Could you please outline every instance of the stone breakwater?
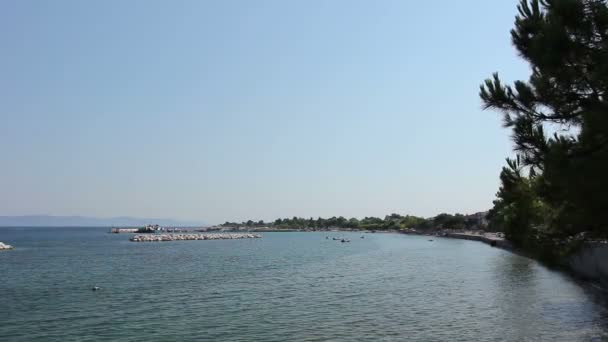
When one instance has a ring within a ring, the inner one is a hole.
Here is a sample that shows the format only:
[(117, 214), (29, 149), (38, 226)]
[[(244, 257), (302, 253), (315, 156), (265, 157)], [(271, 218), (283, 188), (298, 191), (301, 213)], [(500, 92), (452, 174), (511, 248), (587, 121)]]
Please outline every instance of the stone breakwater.
[(499, 236), (495, 233), (474, 234), (472, 233), (448, 233), (444, 236), (451, 238), (470, 240), (483, 242), (492, 246), (502, 248), (508, 250), (513, 250), (512, 245), (506, 240), (503, 237)]
[(242, 233), (224, 233), (220, 234), (144, 234), (136, 235), (130, 238), (130, 241), (137, 242), (156, 242), (171, 241), (194, 240), (212, 240), (235, 239), (262, 238), (260, 234)]
[(0, 242), (0, 250), (9, 250), (14, 248), (13, 246)]

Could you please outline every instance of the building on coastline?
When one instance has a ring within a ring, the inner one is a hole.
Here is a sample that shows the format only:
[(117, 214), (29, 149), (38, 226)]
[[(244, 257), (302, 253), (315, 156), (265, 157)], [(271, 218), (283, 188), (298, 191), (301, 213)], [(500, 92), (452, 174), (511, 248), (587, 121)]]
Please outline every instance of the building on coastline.
[(157, 225), (150, 225), (150, 224), (138, 229), (137, 232), (138, 233), (155, 233), (158, 231), (162, 231), (163, 229), (163, 228), (156, 224)]
[(110, 232), (113, 233), (152, 233), (161, 232), (165, 230), (165, 228), (161, 227), (158, 225), (152, 225), (150, 224), (143, 227), (137, 228), (111, 228)]

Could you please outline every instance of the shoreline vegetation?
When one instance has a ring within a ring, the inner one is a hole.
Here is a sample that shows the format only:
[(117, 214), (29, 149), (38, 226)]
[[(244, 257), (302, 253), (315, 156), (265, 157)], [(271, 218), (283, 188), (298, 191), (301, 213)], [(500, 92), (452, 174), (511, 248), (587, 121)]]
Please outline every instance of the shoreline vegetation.
[[(536, 250), (514, 243), (505, 232), (500, 230), (501, 226), (492, 224), (490, 214), (486, 212), (481, 212), (470, 215), (455, 214), (454, 215), (443, 213), (431, 218), (423, 218), (409, 215), (389, 214), (382, 219), (375, 217), (367, 217), (361, 220), (355, 218), (347, 219), (343, 217), (308, 219), (295, 217), (282, 219), (277, 219), (273, 222), (255, 221), (251, 220), (239, 223), (229, 222), (204, 229), (209, 230), (260, 232), (325, 232), (342, 231), (372, 233), (395, 233), (417, 235), (434, 236), (477, 241), (521, 255), (538, 260), (550, 267), (561, 270), (579, 279), (600, 285), (603, 289), (608, 289), (608, 277), (606, 271), (608, 267), (608, 243), (606, 239), (588, 238), (578, 240), (577, 249), (572, 248), (574, 242), (568, 241), (561, 244), (545, 245), (544, 248), (552, 248), (556, 250)], [(568, 253), (564, 253), (565, 246), (569, 246)]]
[(412, 231), (410, 230), (433, 233), (447, 229), (460, 231), (469, 230), (475, 230), (484, 231), (488, 226), (486, 218), (488, 212), (479, 212), (471, 215), (456, 214), (454, 215), (443, 213), (431, 218), (425, 218), (408, 215), (404, 216), (395, 213), (387, 215), (383, 218), (373, 217), (366, 217), (362, 219), (338, 217), (324, 218), (303, 218), (299, 217), (287, 218), (279, 218), (272, 222), (256, 221), (250, 220), (239, 223), (235, 222), (226, 222), (210, 229), (244, 229), (265, 228), (283, 231), (292, 229), (301, 230), (320, 231), (334, 229), (348, 229), (357, 231), (361, 230), (374, 231)]
[[(574, 256), (587, 254), (598, 244), (605, 246), (608, 238), (608, 197), (604, 196), (608, 189), (608, 32), (608, 2), (603, 0), (557, 1), (521, 0), (510, 39), (519, 56), (529, 64), (531, 72), (528, 80), (518, 80), (506, 86), (496, 72), (482, 84), (479, 93), (484, 109), (492, 109), (502, 114), (504, 127), (511, 130), (515, 156), (507, 159), (500, 175), (501, 184), (488, 217), (488, 229), (502, 231), (514, 246), (549, 264), (564, 264)], [(605, 269), (606, 260), (602, 264), (597, 261), (593, 267)], [(608, 273), (599, 272), (607, 279)]]
[(363, 219), (338, 217), (324, 218), (279, 218), (272, 222), (256, 221), (250, 220), (239, 223), (235, 222), (226, 222), (220, 225), (201, 228), (184, 228), (162, 227), (158, 225), (147, 225), (143, 227), (135, 227), (111, 228), (110, 233), (116, 233), (138, 234), (131, 237), (130, 241), (140, 242), (157, 241), (232, 239), (241, 238), (261, 237), (258, 233), (273, 232), (350, 232), (373, 233), (391, 233), (430, 236), (435, 236), (480, 241), (493, 246), (511, 250), (512, 247), (501, 232), (487, 232), (487, 212), (479, 212), (469, 215), (443, 213), (431, 218), (394, 214), (386, 215), (383, 219), (376, 217), (367, 217)]
[(347, 219), (343, 217), (320, 218), (279, 218), (272, 222), (256, 221), (250, 220), (239, 223), (235, 222), (226, 222), (220, 225), (207, 228), (205, 230), (245, 231), (250, 232), (340, 232), (344, 231), (351, 232), (376, 233), (395, 233), (415, 235), (433, 236), (480, 241), (494, 247), (498, 247), (512, 251), (513, 247), (510, 241), (506, 240), (503, 232), (488, 231), (487, 211), (468, 215), (443, 213), (431, 218), (425, 218), (409, 215), (403, 216), (395, 213), (387, 215), (383, 219), (376, 217), (366, 217), (360, 220), (356, 218)]

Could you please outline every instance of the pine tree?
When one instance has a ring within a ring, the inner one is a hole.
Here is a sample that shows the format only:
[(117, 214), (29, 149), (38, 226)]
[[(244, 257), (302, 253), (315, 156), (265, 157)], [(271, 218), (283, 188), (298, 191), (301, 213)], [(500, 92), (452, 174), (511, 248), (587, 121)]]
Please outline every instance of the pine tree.
[(563, 238), (585, 231), (604, 236), (608, 233), (608, 103), (606, 98), (608, 90), (608, 6), (606, 0), (522, 0), (519, 5), (514, 28), (511, 32), (512, 41), (520, 56), (530, 63), (531, 75), (528, 81), (517, 81), (512, 85), (504, 85), (496, 73), (481, 86), (480, 95), (485, 108), (497, 109), (504, 114), (504, 126), (511, 129), (516, 152), (521, 162), (521, 166), (529, 170), (533, 189), (548, 209), (542, 224), (553, 237)]

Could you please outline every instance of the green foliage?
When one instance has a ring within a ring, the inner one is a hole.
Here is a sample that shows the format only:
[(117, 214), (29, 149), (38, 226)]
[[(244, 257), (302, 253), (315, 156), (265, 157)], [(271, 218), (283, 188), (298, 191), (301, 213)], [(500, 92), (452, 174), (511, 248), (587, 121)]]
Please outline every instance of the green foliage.
[(433, 220), (434, 225), (438, 227), (452, 229), (466, 229), (466, 220), (464, 215), (460, 214), (452, 215), (443, 213), (436, 216)]
[[(608, 208), (608, 167), (608, 57), (608, 8), (606, 0), (521, 0), (514, 28), (511, 32), (512, 41), (520, 56), (530, 63), (531, 73), (529, 81), (516, 81), (512, 86), (503, 84), (496, 73), (481, 86), (480, 95), (485, 107), (501, 111), (504, 116), (504, 126), (511, 129), (517, 160), (508, 160), (508, 165), (501, 173), (501, 185), (494, 208), (489, 212), (490, 226), (502, 228), (514, 243), (531, 248), (541, 245), (556, 245), (582, 232), (588, 232), (597, 236), (607, 236)], [(522, 175), (524, 168), (529, 175)]]
[(418, 227), (426, 221), (424, 218), (414, 216), (406, 215), (405, 217), (401, 217), (399, 220), (401, 226), (407, 228), (413, 228)]
[(537, 194), (537, 186), (536, 181), (540, 178), (534, 177), (527, 177), (522, 174), (522, 168), (519, 158), (515, 160), (507, 159), (508, 167), (504, 167), (500, 176), (501, 182), (501, 186), (497, 194), (497, 200), (494, 201), (494, 206), (488, 216), (490, 220), (492, 228), (499, 231), (504, 231), (507, 238), (519, 247), (530, 247), (535, 244), (540, 229), (541, 229), (545, 219), (548, 215), (548, 208), (542, 200)]
[(376, 217), (366, 217), (360, 220), (356, 218), (347, 219), (343, 217), (319, 218), (315, 219), (311, 217), (308, 219), (297, 217), (276, 219), (273, 223), (264, 223), (264, 221), (255, 222), (251, 220), (242, 223), (226, 222), (221, 226), (228, 227), (271, 227), (275, 229), (307, 229), (320, 230), (335, 229), (372, 230), (395, 230), (414, 229), (423, 231), (428, 230), (451, 229), (476, 229), (485, 228), (485, 212), (467, 216), (460, 214), (453, 215), (444, 213), (432, 218), (427, 219), (420, 217), (407, 215), (403, 216), (396, 214), (387, 215), (384, 219)]

